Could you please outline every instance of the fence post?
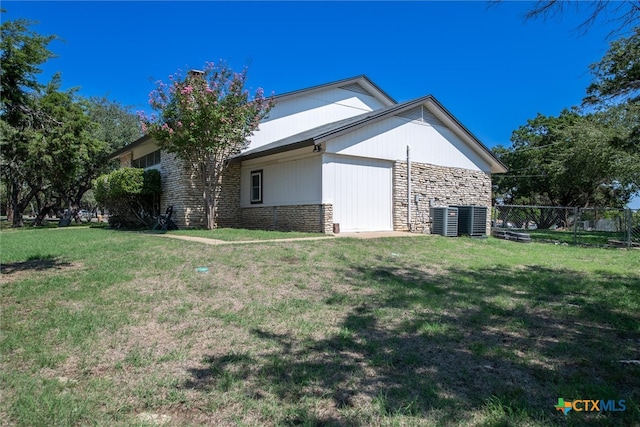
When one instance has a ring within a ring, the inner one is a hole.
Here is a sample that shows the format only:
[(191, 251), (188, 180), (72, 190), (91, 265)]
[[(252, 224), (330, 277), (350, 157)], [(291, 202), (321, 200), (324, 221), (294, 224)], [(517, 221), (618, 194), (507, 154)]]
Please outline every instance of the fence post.
[(576, 245), (577, 245), (577, 238), (578, 218), (578, 208), (576, 207), (574, 207), (574, 223), (573, 244)]
[(626, 208), (628, 209), (625, 209), (627, 225), (627, 246), (629, 249), (633, 246), (631, 244), (632, 236), (632, 221), (633, 217), (632, 216), (632, 212), (630, 208)]

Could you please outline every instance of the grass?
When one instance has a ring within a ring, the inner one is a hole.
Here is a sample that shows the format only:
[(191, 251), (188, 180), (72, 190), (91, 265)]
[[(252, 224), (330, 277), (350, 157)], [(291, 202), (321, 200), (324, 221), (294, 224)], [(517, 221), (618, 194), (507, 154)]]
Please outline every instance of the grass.
[(553, 242), (571, 244), (577, 243), (578, 245), (595, 246), (604, 246), (608, 245), (610, 239), (626, 242), (627, 238), (626, 232), (587, 231), (585, 230), (578, 230), (576, 234), (574, 243), (574, 233), (572, 230), (568, 231), (562, 230), (548, 230), (541, 229), (537, 230), (521, 230), (530, 234), (532, 240), (542, 242)]
[(290, 232), (255, 230), (242, 229), (222, 228), (213, 230), (197, 229), (191, 229), (168, 231), (167, 234), (171, 234), (189, 236), (208, 238), (217, 240), (230, 241), (262, 240), (281, 239), (295, 238), (314, 237), (320, 237), (324, 235), (316, 233)]
[[(0, 420), (18, 426), (61, 425), (137, 426), (164, 425), (295, 425), (600, 426), (637, 425), (640, 418), (640, 366), (619, 361), (640, 359), (640, 258), (638, 251), (517, 243), (494, 239), (445, 238), (434, 236), (364, 240), (348, 238), (217, 246), (105, 229), (79, 227), (71, 229), (9, 230), (1, 231), (0, 354)], [(569, 401), (581, 399), (626, 400), (625, 412), (570, 412), (566, 417), (554, 409), (559, 397)], [(240, 231), (243, 240), (271, 239), (270, 234)], [(206, 274), (195, 270), (202, 265), (210, 268)]]

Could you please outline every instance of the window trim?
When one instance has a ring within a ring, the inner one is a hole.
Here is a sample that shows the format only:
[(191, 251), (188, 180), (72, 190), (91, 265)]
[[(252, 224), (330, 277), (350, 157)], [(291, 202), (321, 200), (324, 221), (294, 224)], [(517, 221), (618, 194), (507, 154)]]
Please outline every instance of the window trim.
[[(260, 170), (255, 170), (250, 172), (250, 178), (249, 182), (250, 186), (250, 191), (249, 198), (251, 204), (263, 204), (263, 169), (258, 169)], [(259, 198), (254, 199), (254, 176), (257, 176), (259, 180), (257, 187), (259, 191)]]

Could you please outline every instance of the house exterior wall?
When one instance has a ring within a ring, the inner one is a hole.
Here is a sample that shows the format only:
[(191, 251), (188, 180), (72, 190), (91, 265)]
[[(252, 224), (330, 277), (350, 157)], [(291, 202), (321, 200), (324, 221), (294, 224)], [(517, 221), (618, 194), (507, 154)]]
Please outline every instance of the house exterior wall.
[[(407, 223), (408, 186), (407, 177), (407, 162), (399, 161), (394, 163), (393, 172), (393, 212), (394, 230), (405, 231), (430, 232), (430, 201), (433, 200), (433, 206), (470, 205), (491, 207), (491, 173), (460, 168), (454, 168), (415, 162), (411, 162), (411, 225)], [(490, 229), (490, 215), (487, 215), (487, 233)], [(416, 204), (415, 195), (418, 195), (420, 199)]]
[(358, 129), (346, 134), (330, 140), (326, 142), (326, 151), (330, 153), (395, 161), (406, 160), (406, 149), (409, 144), (411, 151), (411, 159), (416, 162), (479, 171), (491, 171), (491, 166), (480, 157), (467, 143), (446, 127), (408, 120), (404, 118), (393, 116)]
[(162, 192), (161, 197), (161, 211), (171, 204), (174, 208), (172, 218), (180, 228), (202, 227), (206, 227), (202, 193), (196, 181), (196, 177), (183, 167), (183, 162), (173, 154), (164, 152), (162, 154), (160, 171)]
[(332, 210), (332, 205), (328, 204), (310, 204), (308, 205), (297, 205), (265, 206), (250, 208), (242, 208), (241, 226), (245, 228), (284, 231), (295, 231), (319, 233), (332, 234), (333, 219)]
[[(169, 205), (174, 205), (173, 219), (180, 228), (206, 228), (203, 195), (200, 184), (195, 175), (184, 169), (182, 161), (172, 154), (163, 152), (160, 171), (162, 191), (161, 200), (161, 212)], [(218, 195), (217, 216), (217, 223), (219, 227), (237, 227), (241, 225), (240, 195), (240, 164), (231, 164), (225, 171), (220, 179), (220, 186)]]
[(384, 107), (381, 101), (371, 96), (348, 90), (337, 88), (332, 88), (303, 94), (289, 98), (277, 99), (275, 105), (269, 113), (268, 117), (261, 123), (259, 129), (251, 136), (249, 149), (253, 149), (258, 147), (299, 133), (322, 125), (355, 116)]
[(119, 157), (120, 164), (120, 168), (131, 167), (133, 159), (131, 154), (133, 153), (129, 152)]
[(240, 207), (240, 197), (241, 167), (240, 163), (234, 163), (229, 165), (225, 171), (221, 180), (221, 185), (218, 197), (218, 205), (217, 224), (219, 227), (232, 228), (242, 227), (242, 211)]
[[(313, 153), (311, 147), (248, 161), (242, 162), (240, 183), (241, 187), (240, 196), (241, 207), (249, 209), (270, 206), (279, 206), (321, 204), (322, 200), (322, 166), (320, 153)], [(262, 170), (262, 191), (263, 199), (261, 204), (251, 204), (250, 197), (250, 176), (252, 171)]]
[[(322, 169), (321, 154), (312, 152), (311, 148), (306, 148), (243, 162), (238, 168), (240, 176), (238, 190), (239, 194), (240, 226), (245, 228), (287, 231), (319, 232), (331, 234), (333, 225), (333, 208), (331, 204), (322, 203)], [(251, 171), (262, 171), (262, 203), (252, 204), (250, 200)]]
[(392, 230), (392, 162), (384, 160), (358, 157), (353, 157), (325, 154), (323, 158), (322, 182), (323, 202), (333, 204), (334, 223), (340, 224), (341, 232), (373, 231)]
[(158, 150), (158, 146), (154, 140), (150, 140), (132, 149), (132, 158), (134, 160)]

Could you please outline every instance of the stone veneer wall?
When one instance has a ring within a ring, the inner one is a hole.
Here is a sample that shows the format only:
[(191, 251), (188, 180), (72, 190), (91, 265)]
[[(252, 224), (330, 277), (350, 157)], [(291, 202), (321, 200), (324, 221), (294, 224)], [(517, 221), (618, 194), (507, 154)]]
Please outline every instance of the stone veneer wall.
[(120, 167), (123, 168), (127, 167), (131, 167), (132, 163), (132, 153), (129, 153), (119, 158), (120, 162)]
[[(490, 229), (491, 189), (491, 174), (487, 172), (477, 171), (459, 168), (453, 168), (412, 162), (411, 175), (412, 188), (411, 195), (411, 227), (407, 223), (407, 162), (395, 162), (393, 169), (393, 222), (394, 230), (425, 232), (430, 232), (430, 222), (429, 203), (433, 198), (434, 206), (466, 205), (487, 206), (488, 210), (487, 221), (487, 233)], [(416, 204), (415, 199), (416, 194), (420, 196), (420, 201)]]
[(219, 227), (237, 228), (241, 227), (242, 211), (240, 207), (241, 171), (241, 167), (240, 163), (233, 163), (228, 166), (221, 178), (221, 184), (220, 191), (218, 195), (217, 218), (217, 223)]
[[(225, 171), (221, 179), (221, 185), (218, 195), (218, 205), (217, 226), (222, 227), (242, 227), (256, 229), (288, 231), (319, 232), (333, 234), (333, 210), (331, 204), (295, 205), (266, 207), (260, 206), (241, 208), (240, 203), (241, 168), (239, 163), (232, 163)], [(206, 227), (202, 195), (195, 177), (183, 168), (182, 161), (172, 154), (163, 152), (162, 156), (161, 175), (162, 183), (161, 212), (169, 205), (174, 205), (173, 219), (180, 228)]]
[(183, 162), (174, 154), (168, 153), (163, 151), (161, 159), (161, 184), (162, 188), (161, 203), (161, 212), (164, 212), (167, 206), (172, 205), (174, 206), (173, 214), (172, 218), (180, 228), (188, 227), (205, 227), (205, 218), (202, 197), (202, 191), (198, 187), (195, 177), (183, 167)]
[(332, 205), (328, 204), (312, 204), (310, 205), (298, 205), (246, 207), (241, 209), (242, 215), (241, 225), (246, 228), (285, 231), (293, 231), (310, 232), (332, 234), (333, 220), (333, 212)]
[[(162, 152), (162, 159), (161, 175), (162, 183), (161, 212), (169, 205), (174, 205), (173, 218), (177, 225), (182, 228), (206, 228), (203, 198), (202, 191), (195, 175), (187, 171), (183, 166), (183, 162), (173, 154)], [(229, 165), (221, 179), (221, 185), (218, 192), (217, 223), (219, 227), (239, 227), (241, 219), (240, 200), (240, 164), (236, 163)]]

